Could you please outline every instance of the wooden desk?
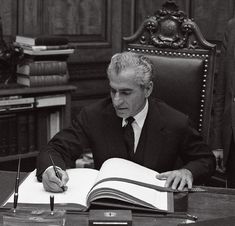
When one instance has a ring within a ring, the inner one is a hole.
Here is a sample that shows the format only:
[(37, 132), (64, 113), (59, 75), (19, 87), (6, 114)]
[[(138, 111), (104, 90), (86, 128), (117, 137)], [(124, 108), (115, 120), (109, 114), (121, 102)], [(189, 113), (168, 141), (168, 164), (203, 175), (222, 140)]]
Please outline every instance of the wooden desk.
[[(188, 203), (188, 214), (194, 215), (198, 217), (198, 221), (223, 217), (231, 216), (235, 216), (235, 189), (230, 189), (207, 187), (203, 187), (208, 190), (206, 192), (190, 193)], [(158, 215), (142, 213), (133, 213), (133, 226), (156, 226), (160, 225), (169, 226), (174, 226), (181, 222), (185, 221), (185, 219), (174, 217), (159, 217)], [(0, 179), (1, 183), (0, 188), (0, 203), (1, 205), (4, 201), (11, 193), (14, 188), (14, 185), (16, 173), (7, 171), (0, 171)], [(75, 214), (68, 214), (67, 221), (66, 225), (70, 226), (77, 225), (85, 226), (88, 225), (88, 213), (77, 213)], [(22, 172), (21, 179), (27, 174)], [(2, 225), (2, 219), (0, 219), (0, 226)]]

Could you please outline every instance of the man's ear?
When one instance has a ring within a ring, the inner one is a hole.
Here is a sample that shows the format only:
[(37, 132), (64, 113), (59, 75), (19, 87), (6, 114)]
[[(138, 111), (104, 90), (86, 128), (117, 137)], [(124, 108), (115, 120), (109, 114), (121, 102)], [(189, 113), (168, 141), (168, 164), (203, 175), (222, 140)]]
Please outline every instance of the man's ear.
[(150, 96), (153, 90), (153, 83), (154, 82), (150, 81), (148, 87), (144, 88), (146, 89), (145, 96), (147, 98)]

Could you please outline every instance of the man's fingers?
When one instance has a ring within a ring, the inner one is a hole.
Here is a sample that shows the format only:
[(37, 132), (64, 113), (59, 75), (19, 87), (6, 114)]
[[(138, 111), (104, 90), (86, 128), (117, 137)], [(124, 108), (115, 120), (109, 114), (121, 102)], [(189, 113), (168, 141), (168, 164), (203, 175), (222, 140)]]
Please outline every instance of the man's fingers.
[(168, 178), (169, 174), (169, 172), (165, 172), (163, 173), (157, 174), (156, 177), (157, 179), (162, 180), (166, 180)]
[(63, 191), (59, 185), (53, 181), (50, 180), (46, 177), (44, 177), (43, 182), (43, 186), (46, 191), (56, 192), (59, 193), (57, 192), (61, 192)]
[(166, 179), (165, 186), (166, 187), (170, 187), (173, 189), (183, 190), (186, 189), (191, 189), (192, 187), (193, 182), (193, 178), (192, 174), (189, 170), (185, 169), (179, 169), (181, 170), (177, 170), (165, 172), (157, 175), (156, 178), (159, 179)]
[(64, 187), (67, 183), (69, 179), (69, 177), (66, 171), (61, 170), (61, 178), (62, 184)]
[(67, 190), (67, 186), (65, 186), (65, 185), (69, 179), (66, 171), (61, 170), (58, 172), (61, 176), (61, 180), (56, 176), (54, 171), (53, 169), (49, 169), (43, 173), (42, 180), (44, 188), (46, 191), (57, 192), (63, 192), (62, 185), (64, 188), (64, 190)]
[(173, 189), (177, 189), (178, 188), (178, 184), (183, 180), (179, 177), (175, 176), (176, 177), (172, 178), (172, 183), (171, 188)]
[(172, 184), (174, 179), (174, 175), (173, 174), (169, 174), (166, 181), (164, 186), (167, 187), (171, 187)]

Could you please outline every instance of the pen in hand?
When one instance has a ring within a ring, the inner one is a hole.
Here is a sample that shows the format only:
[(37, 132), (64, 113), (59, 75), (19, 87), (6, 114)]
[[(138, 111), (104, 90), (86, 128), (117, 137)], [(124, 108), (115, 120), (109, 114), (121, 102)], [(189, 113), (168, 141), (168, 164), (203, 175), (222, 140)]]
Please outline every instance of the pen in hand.
[[(49, 157), (52, 163), (53, 167), (56, 177), (60, 179), (61, 180), (62, 179), (61, 176), (58, 171), (51, 156), (49, 152)], [(64, 192), (66, 190), (65, 187), (66, 186), (61, 186), (61, 188)]]

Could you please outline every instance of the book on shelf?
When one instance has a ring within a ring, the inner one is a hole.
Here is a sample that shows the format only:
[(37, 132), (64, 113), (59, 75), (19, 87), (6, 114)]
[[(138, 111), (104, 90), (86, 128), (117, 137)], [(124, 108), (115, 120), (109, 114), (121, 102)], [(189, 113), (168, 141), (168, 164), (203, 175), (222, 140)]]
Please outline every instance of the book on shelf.
[(9, 128), (8, 125), (8, 116), (6, 115), (1, 115), (0, 120), (0, 129), (1, 127), (0, 134), (0, 156), (4, 156), (8, 155), (9, 151), (8, 153), (8, 145), (9, 141), (8, 138), (9, 140), (8, 132)]
[(64, 45), (68, 44), (68, 39), (64, 37), (58, 36), (52, 36), (54, 35), (46, 36), (39, 36), (35, 37), (29, 36), (17, 35), (15, 39), (15, 42), (27, 45), (43, 45), (45, 46)]
[(51, 112), (48, 117), (48, 130), (49, 140), (57, 133), (60, 131), (60, 112), (58, 111), (54, 111), (56, 112)]
[(34, 97), (27, 97), (23, 98), (7, 99), (0, 100), (0, 110), (1, 112), (6, 111), (12, 111), (16, 110), (25, 109), (33, 108), (34, 102)]
[(30, 105), (34, 103), (34, 97), (26, 97), (24, 98), (8, 99), (6, 99), (0, 100), (0, 106), (12, 106), (22, 104), (30, 104)]
[[(174, 212), (174, 193), (168, 189), (164, 187), (165, 181), (156, 179), (157, 172), (133, 162), (119, 158), (112, 158), (105, 161), (99, 171), (94, 169), (84, 168), (78, 168), (68, 169), (67, 172), (70, 179), (67, 184), (68, 190), (62, 193), (52, 193), (44, 190), (42, 183), (38, 182), (35, 176), (35, 171), (31, 172), (29, 175), (19, 187), (19, 194), (18, 203), (23, 204), (27, 203), (34, 204), (48, 204), (50, 195), (54, 194), (55, 202), (55, 206), (61, 206), (65, 205), (65, 208), (69, 209), (71, 208), (77, 210), (84, 211), (88, 209), (92, 203), (97, 201), (102, 203), (102, 200), (113, 208), (117, 206), (126, 209), (135, 208), (166, 213), (170, 212)], [(13, 195), (4, 203), (12, 203), (14, 198)]]
[(22, 154), (27, 153), (29, 148), (28, 145), (28, 126), (28, 113), (17, 114), (17, 146), (18, 154)]
[(31, 152), (35, 151), (36, 149), (36, 125), (35, 127), (36, 123), (35, 114), (33, 112), (29, 112), (28, 115), (28, 151)]
[(67, 61), (70, 54), (61, 54), (57, 53), (59, 54), (47, 55), (33, 55), (25, 54), (24, 57), (23, 61), (27, 62), (29, 61), (33, 62), (40, 61)]
[(35, 51), (54, 50), (69, 49), (73, 49), (73, 47), (72, 46), (68, 44), (62, 45), (29, 45), (15, 42), (12, 44), (16, 47), (20, 47), (21, 48), (30, 50)]
[(36, 142), (37, 150), (41, 150), (48, 142), (49, 141), (48, 132), (48, 116), (50, 113), (48, 109), (45, 109), (45, 110), (37, 112), (36, 129), (37, 133), (36, 131), (37, 137)]
[(66, 61), (54, 61), (50, 60), (52, 61), (29, 61), (22, 64), (19, 64), (18, 63), (16, 72), (19, 74), (34, 76), (43, 75), (51, 75), (62, 74), (60, 75), (66, 74), (68, 70), (67, 63)]
[(35, 97), (35, 107), (37, 108), (53, 106), (61, 106), (66, 105), (66, 95), (62, 94), (57, 94), (59, 95), (53, 95), (43, 96)]
[(57, 85), (62, 85), (67, 83), (69, 79), (69, 77), (68, 73), (66, 73), (64, 74), (46, 75), (31, 76), (29, 75), (17, 74), (17, 83), (25, 86), (32, 87), (48, 86)]
[(74, 49), (64, 49), (48, 50), (40, 50), (42, 51), (36, 50), (32, 50), (23, 48), (23, 51), (25, 54), (38, 56), (51, 55), (67, 55), (72, 54), (74, 53)]
[(9, 127), (8, 133), (9, 143), (8, 147), (9, 151), (8, 153), (9, 155), (13, 155), (17, 154), (17, 148), (18, 150), (17, 143), (17, 118), (16, 114), (10, 114), (8, 120), (8, 129)]
[(10, 96), (6, 96), (0, 97), (0, 101), (5, 100), (13, 100), (22, 98), (22, 96), (20, 95), (12, 95)]

